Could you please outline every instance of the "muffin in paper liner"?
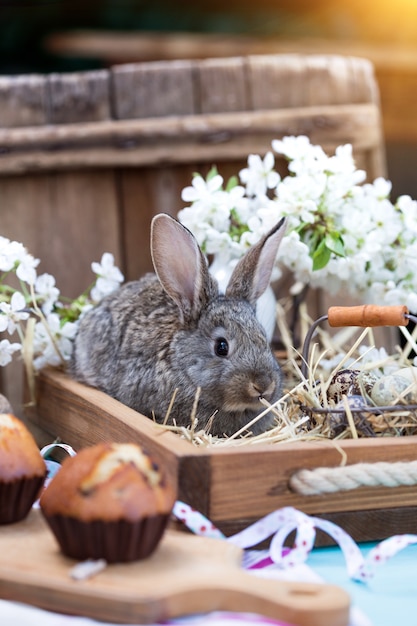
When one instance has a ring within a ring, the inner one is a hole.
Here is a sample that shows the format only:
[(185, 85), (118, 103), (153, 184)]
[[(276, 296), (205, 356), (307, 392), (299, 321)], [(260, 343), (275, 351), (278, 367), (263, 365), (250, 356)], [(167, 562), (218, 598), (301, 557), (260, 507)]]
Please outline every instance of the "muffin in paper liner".
[(46, 464), (32, 435), (22, 421), (12, 414), (0, 413), (0, 524), (11, 524), (22, 520), (27, 516), (33, 504), (38, 497), (45, 480), (47, 471)]
[(65, 459), (61, 468), (45, 489), (40, 499), (40, 508), (64, 555), (78, 560), (95, 559), (105, 559), (108, 563), (125, 562), (143, 559), (151, 555), (156, 548), (164, 533), (175, 501), (175, 490), (165, 473), (150, 455), (136, 444), (102, 443), (82, 449), (76, 456)]

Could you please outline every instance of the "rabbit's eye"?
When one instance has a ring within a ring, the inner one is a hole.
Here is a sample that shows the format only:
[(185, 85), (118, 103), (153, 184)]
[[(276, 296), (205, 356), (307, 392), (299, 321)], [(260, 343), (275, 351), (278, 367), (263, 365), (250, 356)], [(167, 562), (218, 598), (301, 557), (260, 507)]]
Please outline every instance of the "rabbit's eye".
[(217, 356), (224, 357), (228, 355), (229, 349), (229, 345), (226, 339), (222, 337), (216, 339), (215, 344), (215, 352)]

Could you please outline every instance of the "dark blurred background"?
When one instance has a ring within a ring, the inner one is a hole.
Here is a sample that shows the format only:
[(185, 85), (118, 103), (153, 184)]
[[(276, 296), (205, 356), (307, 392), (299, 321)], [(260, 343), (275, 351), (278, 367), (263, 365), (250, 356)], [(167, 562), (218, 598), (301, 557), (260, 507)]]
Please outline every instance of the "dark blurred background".
[(231, 35), (249, 35), (261, 38), (297, 38), (304, 37), (323, 38), (338, 41), (351, 41), (404, 46), (408, 44), (415, 45), (417, 41), (417, 2), (413, 0), (361, 0), (245, 0), (209, 0), (172, 2), (164, 0), (0, 0), (0, 72), (4, 74), (17, 73), (77, 70), (84, 67), (101, 67), (105, 62), (99, 53), (95, 59), (90, 56), (57, 54), (48, 49), (48, 39), (52, 34), (82, 29), (131, 33), (150, 32), (227, 33)]

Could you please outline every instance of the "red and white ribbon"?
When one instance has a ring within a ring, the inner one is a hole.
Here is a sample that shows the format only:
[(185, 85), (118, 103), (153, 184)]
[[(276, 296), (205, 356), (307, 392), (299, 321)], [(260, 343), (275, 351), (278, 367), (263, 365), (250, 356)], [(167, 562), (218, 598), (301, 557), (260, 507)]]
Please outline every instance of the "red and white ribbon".
[[(417, 535), (407, 534), (393, 536), (379, 543), (364, 557), (359, 547), (348, 533), (332, 522), (307, 515), (291, 507), (285, 507), (271, 513), (235, 535), (227, 537), (204, 516), (179, 500), (174, 507), (173, 513), (180, 520), (194, 533), (203, 536), (225, 539), (246, 550), (271, 537), (269, 550), (252, 552), (249, 559), (244, 559), (244, 566), (249, 569), (254, 569), (274, 563), (280, 567), (285, 568), (305, 562), (314, 546), (317, 528), (329, 535), (340, 547), (344, 556), (349, 577), (356, 581), (365, 582), (371, 579), (375, 573), (375, 568), (383, 564), (390, 558), (408, 546), (417, 543)], [(286, 539), (294, 530), (296, 534), (293, 546), (289, 549), (284, 546)]]

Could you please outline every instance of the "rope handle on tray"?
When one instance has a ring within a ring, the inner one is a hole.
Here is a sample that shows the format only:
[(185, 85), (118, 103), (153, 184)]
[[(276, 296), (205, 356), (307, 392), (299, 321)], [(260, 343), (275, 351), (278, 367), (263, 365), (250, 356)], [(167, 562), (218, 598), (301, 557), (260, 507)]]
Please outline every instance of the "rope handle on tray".
[(301, 469), (290, 477), (289, 484), (291, 490), (301, 495), (318, 495), (343, 491), (353, 490), (363, 486), (372, 487), (385, 487), (412, 486), (417, 484), (417, 460), (415, 461), (388, 463), (390, 462), (361, 463), (338, 467), (320, 467), (312, 469)]

